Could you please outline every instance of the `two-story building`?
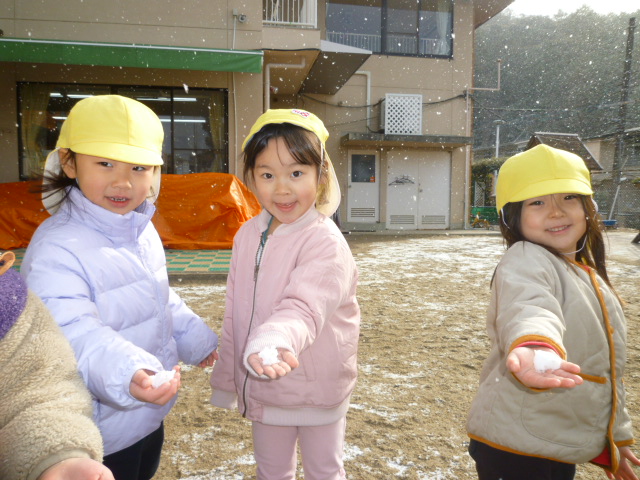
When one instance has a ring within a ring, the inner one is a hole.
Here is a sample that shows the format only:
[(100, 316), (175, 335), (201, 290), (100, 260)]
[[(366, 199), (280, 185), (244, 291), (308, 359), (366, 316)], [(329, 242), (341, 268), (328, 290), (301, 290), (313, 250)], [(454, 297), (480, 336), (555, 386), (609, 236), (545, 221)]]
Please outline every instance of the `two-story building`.
[(0, 183), (20, 181), (41, 169), (47, 153), (54, 147), (60, 127), (73, 103), (88, 95), (115, 93), (137, 98), (158, 113), (165, 127), (164, 173), (222, 172), (241, 173), (240, 146), (254, 120), (267, 108), (306, 108), (322, 118), (331, 134), (327, 148), (335, 166), (342, 192), (341, 221), (349, 229), (448, 229), (464, 227), (468, 223), (472, 133), (474, 29), (507, 7), (513, 0), (233, 0), (214, 2), (199, 0), (138, 2), (129, 0), (106, 2), (59, 0), (51, 7), (39, 0), (0, 0)]
[(640, 127), (626, 129), (623, 134), (611, 133), (585, 139), (585, 143), (598, 159), (602, 167), (602, 171), (592, 176), (592, 180), (597, 191), (602, 193), (597, 196), (603, 215), (607, 218), (616, 220), (619, 226), (640, 229)]

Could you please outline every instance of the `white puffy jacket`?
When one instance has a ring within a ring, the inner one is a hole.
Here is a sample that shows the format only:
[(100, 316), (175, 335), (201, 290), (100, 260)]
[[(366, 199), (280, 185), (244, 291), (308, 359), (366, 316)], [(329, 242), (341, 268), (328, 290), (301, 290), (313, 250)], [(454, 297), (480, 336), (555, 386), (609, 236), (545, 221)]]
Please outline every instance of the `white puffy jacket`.
[(130, 380), (137, 369), (157, 371), (172, 368), (180, 360), (190, 364), (198, 364), (217, 347), (217, 335), (195, 314), (189, 309), (169, 286), (165, 256), (159, 235), (150, 220), (156, 208), (147, 201), (134, 211), (124, 215), (113, 213), (92, 203), (76, 188), (71, 188), (70, 196), (55, 215), (43, 222), (34, 235), (27, 250), (21, 269), (29, 287), (42, 298), (73, 347), (81, 374), (93, 397), (93, 413), (104, 440), (105, 455), (119, 451), (135, 443), (158, 428), (175, 400), (163, 407), (138, 401), (129, 394)]

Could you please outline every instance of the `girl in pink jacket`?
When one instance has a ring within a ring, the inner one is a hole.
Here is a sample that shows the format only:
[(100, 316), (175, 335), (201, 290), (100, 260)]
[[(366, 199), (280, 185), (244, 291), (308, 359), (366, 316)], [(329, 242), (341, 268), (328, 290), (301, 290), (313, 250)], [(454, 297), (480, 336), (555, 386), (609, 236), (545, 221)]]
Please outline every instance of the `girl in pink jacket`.
[(243, 416), (251, 420), (258, 479), (294, 479), (297, 466), (296, 443), (300, 444), (305, 479), (344, 479), (343, 452), (347, 410), (357, 374), (357, 345), (359, 334), (360, 312), (356, 297), (357, 271), (351, 252), (342, 234), (330, 217), (338, 207), (340, 194), (334, 170), (324, 147), (328, 133), (320, 119), (305, 110), (268, 110), (258, 118), (243, 145), (245, 182), (252, 188), (264, 208), (261, 214), (244, 224), (235, 237), (228, 281), (220, 358), (211, 375), (212, 403), (219, 407), (239, 409)]

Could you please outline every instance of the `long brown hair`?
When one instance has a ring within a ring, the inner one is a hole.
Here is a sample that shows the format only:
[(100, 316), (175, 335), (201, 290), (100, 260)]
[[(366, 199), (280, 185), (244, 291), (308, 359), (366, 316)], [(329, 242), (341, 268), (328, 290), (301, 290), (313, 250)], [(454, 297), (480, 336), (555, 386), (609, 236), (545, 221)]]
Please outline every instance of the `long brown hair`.
[[(586, 232), (577, 242), (578, 247), (584, 245), (575, 255), (575, 260), (594, 269), (613, 291), (607, 272), (604, 239), (602, 234), (603, 225), (595, 204), (590, 196), (578, 195), (582, 203), (586, 219)], [(535, 243), (523, 236), (521, 228), (521, 214), (524, 201), (507, 203), (499, 214), (500, 229), (508, 249), (518, 241), (527, 241)], [(556, 256), (568, 262), (567, 257), (554, 248), (544, 245), (538, 244)]]

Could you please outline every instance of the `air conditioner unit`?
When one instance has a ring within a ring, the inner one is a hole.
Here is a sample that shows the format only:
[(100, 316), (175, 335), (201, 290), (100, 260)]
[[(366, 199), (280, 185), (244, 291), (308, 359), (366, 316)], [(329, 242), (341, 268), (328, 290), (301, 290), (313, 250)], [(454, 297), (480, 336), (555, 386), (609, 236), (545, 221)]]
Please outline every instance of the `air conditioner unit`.
[(418, 94), (386, 94), (384, 99), (380, 105), (380, 122), (379, 129), (388, 135), (422, 135), (422, 95)]

